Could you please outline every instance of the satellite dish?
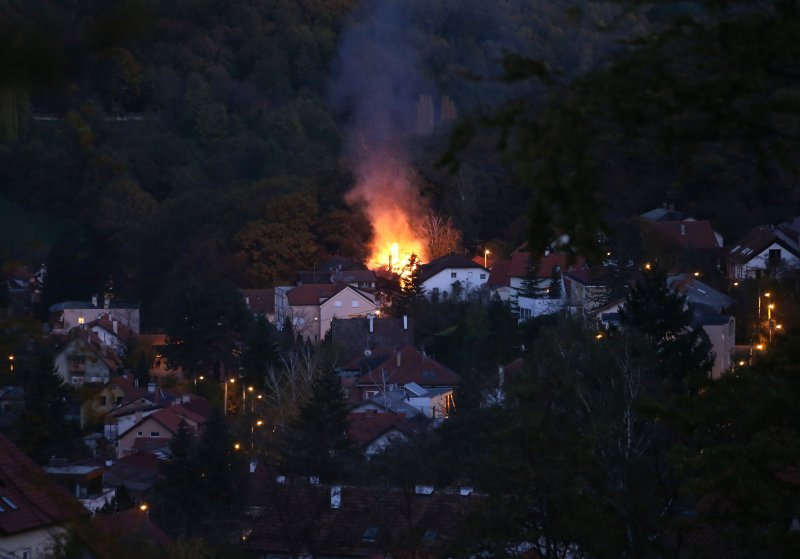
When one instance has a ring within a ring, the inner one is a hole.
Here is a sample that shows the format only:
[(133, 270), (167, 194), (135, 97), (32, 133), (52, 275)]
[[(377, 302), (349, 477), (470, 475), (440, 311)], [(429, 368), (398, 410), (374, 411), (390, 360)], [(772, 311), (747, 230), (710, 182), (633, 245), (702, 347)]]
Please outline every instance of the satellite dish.
[(370, 349), (365, 349), (363, 353), (367, 357), (371, 356), (372, 352)]

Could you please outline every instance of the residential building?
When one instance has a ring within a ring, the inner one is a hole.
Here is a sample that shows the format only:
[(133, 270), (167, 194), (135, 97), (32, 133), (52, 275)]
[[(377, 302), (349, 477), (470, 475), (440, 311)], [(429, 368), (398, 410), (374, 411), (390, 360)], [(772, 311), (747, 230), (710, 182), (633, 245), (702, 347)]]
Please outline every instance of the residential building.
[(103, 313), (96, 319), (85, 325), (85, 328), (94, 333), (101, 343), (111, 348), (121, 359), (127, 353), (129, 346), (134, 340), (134, 334), (127, 326), (107, 313)]
[(16, 559), (36, 559), (48, 557), (56, 541), (66, 535), (68, 522), (90, 515), (89, 511), (76, 499), (50, 478), (35, 463), (4, 436), (0, 433), (0, 552), (3, 557), (12, 557)]
[(728, 251), (728, 275), (731, 280), (758, 279), (765, 277), (779, 278), (792, 270), (800, 269), (800, 246), (797, 241), (797, 235), (790, 227), (786, 226), (776, 228), (769, 226), (760, 226), (751, 230), (734, 246)]
[(121, 458), (137, 451), (146, 451), (151, 452), (169, 447), (170, 441), (178, 431), (180, 423), (184, 422), (192, 432), (196, 432), (200, 429), (207, 419), (179, 405), (172, 405), (158, 410), (146, 415), (141, 413), (135, 422), (125, 430), (120, 430), (117, 442), (117, 457)]
[(706, 274), (716, 272), (720, 265), (720, 259), (722, 247), (722, 238), (717, 236), (710, 223), (704, 220), (687, 220), (683, 221), (655, 221), (651, 222), (643, 221), (641, 227), (643, 249), (647, 258), (656, 259), (668, 270), (685, 270), (700, 271)]
[(469, 258), (458, 254), (452, 253), (420, 266), (421, 280), (427, 296), (431, 297), (435, 295), (446, 296), (453, 296), (454, 284), (458, 284), (456, 291), (461, 293), (461, 296), (466, 296), (486, 285), (490, 271)]
[(393, 317), (369, 315), (369, 316), (344, 319), (334, 318), (331, 323), (331, 341), (333, 345), (341, 349), (341, 359), (347, 362), (364, 355), (365, 350), (374, 350), (380, 347), (391, 347), (407, 345), (414, 345), (414, 333), (413, 320), (407, 316), (401, 317)]
[(43, 470), (55, 481), (81, 502), (85, 508), (94, 513), (112, 500), (116, 492), (115, 488), (104, 486), (104, 467), (93, 464), (69, 464), (66, 459), (51, 458), (50, 462)]
[(391, 445), (406, 442), (413, 436), (421, 432), (424, 428), (418, 420), (414, 420), (403, 414), (392, 412), (380, 412), (370, 409), (364, 411), (351, 413), (349, 417), (350, 426), (349, 435), (356, 448), (367, 458), (380, 454)]
[(112, 320), (116, 320), (123, 324), (134, 334), (140, 334), (140, 315), (138, 303), (115, 301), (108, 296), (104, 298), (102, 305), (98, 303), (98, 296), (94, 295), (90, 302), (80, 301), (66, 301), (49, 306), (50, 322), (54, 333), (68, 332), (73, 328), (87, 324), (96, 320), (102, 315), (108, 315)]
[(95, 384), (105, 383), (122, 367), (122, 362), (119, 356), (112, 348), (104, 344), (94, 332), (81, 328), (76, 328), (71, 331), (67, 337), (55, 338), (59, 343), (54, 353), (54, 362), (56, 370), (65, 383), (77, 386), (90, 383)]
[(275, 323), (275, 288), (267, 289), (244, 289), (240, 290), (245, 304), (254, 317), (262, 317), (268, 319), (271, 323)]
[(307, 340), (319, 341), (327, 334), (331, 327), (332, 320), (336, 318), (366, 317), (377, 313), (378, 307), (373, 295), (346, 284), (312, 284), (310, 285), (300, 285), (291, 289), (286, 295), (285, 303), (289, 307), (283, 310), (282, 314), (289, 317), (295, 332)]
[(735, 341), (736, 322), (734, 316), (722, 315), (710, 306), (700, 303), (694, 303), (689, 305), (692, 311), (692, 326), (701, 326), (711, 342), (714, 359), (711, 372), (711, 377), (716, 379), (732, 369), (734, 365)]

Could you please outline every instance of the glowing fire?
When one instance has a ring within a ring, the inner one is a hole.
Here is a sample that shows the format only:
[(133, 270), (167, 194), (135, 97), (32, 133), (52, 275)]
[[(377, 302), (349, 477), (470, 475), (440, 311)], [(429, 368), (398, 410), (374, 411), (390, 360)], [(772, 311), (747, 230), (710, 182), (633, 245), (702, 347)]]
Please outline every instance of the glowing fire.
[(373, 157), (361, 163), (358, 183), (355, 189), (348, 194), (348, 200), (352, 202), (365, 202), (365, 211), (373, 227), (374, 237), (367, 264), (370, 269), (383, 269), (398, 274), (402, 273), (412, 254), (417, 255), (418, 259), (424, 262), (427, 255), (426, 245), (416, 223), (417, 216), (422, 214), (423, 206), (410, 179), (407, 175), (407, 167), (384, 152), (381, 157)]

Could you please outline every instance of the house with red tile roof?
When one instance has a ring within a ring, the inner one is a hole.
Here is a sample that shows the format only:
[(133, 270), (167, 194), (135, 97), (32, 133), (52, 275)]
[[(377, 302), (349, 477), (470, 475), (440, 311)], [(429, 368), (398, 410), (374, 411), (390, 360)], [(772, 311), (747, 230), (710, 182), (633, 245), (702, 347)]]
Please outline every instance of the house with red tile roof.
[(340, 373), (345, 375), (354, 373), (358, 375), (353, 387), (362, 400), (368, 399), (392, 386), (403, 387), (412, 383), (427, 389), (447, 388), (451, 390), (462, 381), (460, 376), (445, 366), (410, 346), (394, 348), (380, 348), (371, 353), (342, 367)]
[(763, 277), (780, 277), (791, 270), (800, 268), (800, 244), (795, 240), (799, 235), (785, 225), (780, 227), (760, 226), (751, 230), (734, 246), (727, 253), (727, 266), (729, 278), (737, 280), (750, 279), (759, 279)]
[(146, 415), (142, 414), (139, 419), (119, 434), (117, 441), (117, 457), (121, 458), (137, 451), (153, 451), (168, 447), (171, 440), (178, 431), (180, 423), (184, 421), (191, 432), (196, 432), (200, 429), (207, 419), (179, 405), (175, 405), (163, 408)]
[(329, 330), (333, 319), (345, 319), (353, 317), (363, 317), (376, 314), (378, 307), (374, 295), (347, 284), (307, 284), (294, 287), (286, 295), (286, 303), (289, 307), (279, 314), (289, 317), (296, 334), (301, 335), (305, 340), (316, 341), (322, 340)]
[(641, 221), (642, 246), (648, 259), (656, 259), (668, 269), (676, 272), (686, 270), (699, 271), (710, 273), (716, 270), (719, 264), (722, 247), (722, 238), (717, 236), (710, 223), (705, 220), (686, 220), (682, 221)]
[(71, 331), (68, 337), (57, 340), (58, 344), (54, 352), (54, 362), (56, 370), (65, 383), (77, 386), (92, 383), (98, 384), (107, 382), (122, 366), (122, 361), (115, 351), (105, 344), (101, 340), (94, 332), (83, 328), (76, 328)]
[(103, 344), (111, 348), (119, 357), (124, 357), (134, 339), (134, 335), (129, 327), (109, 314), (104, 313), (94, 320), (86, 324), (86, 328), (94, 333)]
[(423, 430), (421, 423), (403, 414), (392, 412), (378, 412), (374, 410), (367, 410), (357, 413), (351, 413), (349, 417), (350, 426), (349, 435), (355, 446), (367, 458), (378, 454), (391, 445), (408, 441), (410, 436), (417, 434)]
[(0, 434), (0, 551), (3, 557), (28, 558), (33, 559), (45, 556), (51, 549), (56, 539), (65, 534), (69, 523), (88, 516), (90, 512), (76, 499), (54, 481), (27, 456), (2, 434)]
[(263, 317), (273, 323), (275, 320), (275, 288), (269, 288), (267, 289), (241, 289), (240, 292), (242, 295), (245, 305), (254, 317)]

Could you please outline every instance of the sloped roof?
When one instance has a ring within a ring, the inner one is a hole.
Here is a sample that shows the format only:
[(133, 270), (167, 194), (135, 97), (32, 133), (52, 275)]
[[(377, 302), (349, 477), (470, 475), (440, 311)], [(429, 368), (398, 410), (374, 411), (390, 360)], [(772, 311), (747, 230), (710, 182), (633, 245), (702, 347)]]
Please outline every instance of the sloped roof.
[(386, 384), (396, 384), (402, 386), (409, 382), (415, 382), (421, 386), (452, 386), (460, 383), (461, 379), (455, 372), (410, 346), (405, 346), (394, 351), (385, 349), (376, 352), (376, 354), (384, 357), (376, 366), (360, 365), (358, 369), (364, 372), (357, 382), (358, 385), (382, 385), (385, 379)]
[(362, 412), (358, 413), (350, 413), (349, 418), (350, 425), (349, 432), (350, 438), (355, 444), (357, 448), (363, 448), (384, 434), (394, 429), (404, 433), (403, 425), (408, 422), (408, 418), (402, 414), (391, 412), (383, 412), (379, 413), (371, 412)]
[[(570, 255), (556, 252), (549, 252), (546, 254), (542, 255), (534, 265), (534, 277), (541, 279), (549, 279), (553, 277), (553, 272), (556, 266), (564, 273), (582, 268), (586, 263), (585, 257), (579, 256), (575, 256), (570, 261)], [(509, 277), (524, 278), (528, 276), (528, 270), (531, 263), (531, 254), (523, 251), (515, 251), (512, 255), (510, 266), (508, 273)]]
[(4, 436), (0, 433), (0, 510), (0, 536), (10, 535), (54, 525), (90, 513), (76, 499), (49, 477), (26, 455)]
[(241, 543), (243, 548), (259, 555), (290, 555), (312, 553), (317, 556), (358, 558), (383, 557), (390, 548), (394, 555), (425, 557), (443, 557), (447, 549), (461, 534), (462, 524), (484, 500), (484, 496), (472, 493), (468, 497), (455, 492), (434, 491), (430, 494), (417, 494), (412, 491), (379, 487), (358, 487), (344, 486), (339, 489), (339, 508), (330, 508), (332, 486), (305, 484), (299, 481), (288, 481), (282, 484), (267, 482), (250, 503), (259, 508), (260, 514), (252, 519), (252, 530)]
[[(94, 552), (101, 557), (111, 557), (118, 556), (132, 545), (137, 546), (143, 555), (159, 550), (165, 550), (172, 540), (160, 528), (150, 521), (147, 513), (140, 510), (138, 507), (110, 515), (97, 515), (91, 523), (95, 530), (101, 537), (92, 537), (90, 544)], [(147, 549), (152, 546), (158, 549)]]
[(488, 271), (480, 264), (478, 264), (469, 258), (460, 254), (452, 253), (436, 259), (428, 263), (420, 265), (421, 275), (422, 282), (445, 270), (450, 269), (480, 269)]
[(689, 303), (701, 303), (713, 308), (717, 312), (727, 309), (735, 303), (734, 299), (702, 282), (690, 274), (685, 273), (669, 276), (667, 279), (668, 286), (679, 293), (686, 296)]
[[(54, 304), (49, 307), (49, 313), (71, 309), (76, 309), (74, 310), (84, 309), (101, 310), (105, 308), (102, 298), (97, 305), (93, 305), (90, 301), (66, 301)], [(139, 310), (139, 302), (128, 302), (111, 300), (107, 309), (116, 309)]]
[(502, 261), (498, 260), (493, 263), (487, 282), (488, 288), (497, 288), (510, 286), (510, 277), (511, 261)]
[(314, 306), (318, 305), (323, 301), (329, 298), (346, 287), (346, 286), (328, 283), (326, 284), (306, 284), (295, 287), (288, 292), (287, 298), (290, 306)]
[(667, 246), (675, 250), (710, 250), (719, 248), (716, 237), (709, 221), (702, 220), (694, 221), (666, 221), (646, 222), (642, 223), (642, 231), (645, 236), (656, 242)]
[(640, 215), (641, 218), (650, 221), (657, 221), (661, 222), (666, 221), (682, 221), (690, 217), (688, 213), (677, 211), (672, 208), (659, 207), (644, 213)]
[(369, 332), (370, 319), (362, 317), (342, 319), (334, 318), (331, 323), (331, 342), (335, 345), (340, 346), (344, 352), (343, 359), (350, 360), (363, 355), (364, 350), (372, 350), (379, 347), (391, 347), (412, 344), (414, 340), (414, 327), (412, 318), (407, 318), (408, 329), (403, 328), (403, 318), (397, 317), (377, 317), (372, 319), (373, 332)]
[[(118, 320), (115, 320), (107, 314), (102, 314), (95, 320), (85, 325), (90, 329), (95, 326), (99, 327), (114, 335), (121, 340), (130, 340), (133, 336), (133, 332), (122, 322)], [(117, 322), (117, 332), (114, 334), (114, 322)]]
[(187, 409), (181, 409), (180, 404), (163, 408), (155, 412), (143, 417), (128, 428), (124, 433), (120, 433), (121, 436), (137, 428), (145, 422), (152, 419), (156, 421), (167, 429), (173, 435), (177, 432), (181, 421), (185, 418), (195, 420), (199, 423), (203, 423), (205, 419)]
[(275, 313), (275, 291), (273, 287), (269, 289), (244, 289), (240, 290), (247, 303), (249, 309), (252, 313), (266, 315)]
[(790, 244), (790, 239), (778, 234), (770, 226), (759, 226), (749, 231), (741, 241), (728, 251), (729, 260), (740, 265), (744, 265), (772, 245), (776, 243), (796, 256), (800, 256), (800, 252)]

